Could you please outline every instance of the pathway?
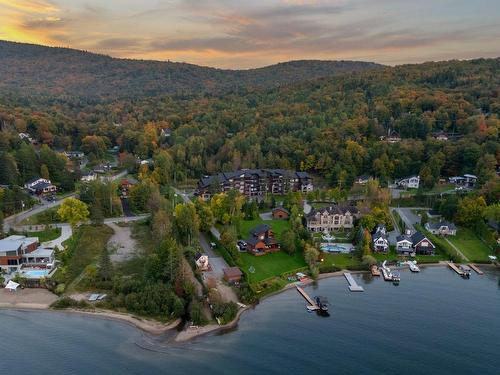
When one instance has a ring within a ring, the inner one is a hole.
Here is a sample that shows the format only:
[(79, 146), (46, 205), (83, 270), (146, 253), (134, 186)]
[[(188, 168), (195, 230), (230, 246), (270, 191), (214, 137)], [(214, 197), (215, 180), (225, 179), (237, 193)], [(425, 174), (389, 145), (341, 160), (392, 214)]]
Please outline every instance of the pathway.
[(60, 228), (61, 228), (61, 235), (57, 238), (53, 240), (42, 243), (42, 246), (46, 248), (54, 248), (56, 247), (61, 250), (64, 248), (63, 243), (64, 242), (69, 239), (72, 235), (72, 229), (70, 225), (68, 224), (57, 224), (56, 226)]
[(463, 261), (469, 262), (469, 260), (452, 242), (447, 239), (449, 238), (443, 237), (449, 245), (453, 247), (458, 254), (465, 260)]
[[(209, 262), (211, 267), (211, 271), (203, 273), (203, 280), (206, 285), (207, 281), (212, 278), (216, 281), (216, 286), (224, 301), (228, 301), (239, 302), (236, 294), (232, 288), (224, 283), (223, 278), (223, 269), (229, 267), (225, 260), (213, 251), (205, 235), (200, 232), (199, 235), (199, 243), (203, 250), (209, 257)], [(175, 192), (182, 197), (185, 203), (192, 203), (190, 197), (185, 193), (175, 188), (174, 187)], [(213, 225), (210, 229), (211, 234), (220, 241), (220, 232)]]

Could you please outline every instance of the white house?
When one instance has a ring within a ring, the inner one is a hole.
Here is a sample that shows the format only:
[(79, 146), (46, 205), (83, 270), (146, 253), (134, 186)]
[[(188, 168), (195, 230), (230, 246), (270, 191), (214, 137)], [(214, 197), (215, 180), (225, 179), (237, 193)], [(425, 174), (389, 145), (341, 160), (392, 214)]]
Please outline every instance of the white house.
[(419, 189), (420, 178), (417, 174), (417, 176), (412, 176), (396, 181), (396, 185), (398, 185), (398, 186), (406, 189), (410, 188)]
[(387, 233), (385, 225), (381, 224), (378, 224), (372, 237), (374, 251), (379, 252), (387, 252), (389, 248), (389, 242), (387, 237)]
[(89, 182), (97, 180), (97, 173), (93, 171), (91, 171), (82, 175), (81, 180), (83, 182)]
[(208, 255), (204, 254), (198, 253), (195, 256), (195, 260), (197, 268), (202, 271), (208, 271), (209, 269), (209, 259)]

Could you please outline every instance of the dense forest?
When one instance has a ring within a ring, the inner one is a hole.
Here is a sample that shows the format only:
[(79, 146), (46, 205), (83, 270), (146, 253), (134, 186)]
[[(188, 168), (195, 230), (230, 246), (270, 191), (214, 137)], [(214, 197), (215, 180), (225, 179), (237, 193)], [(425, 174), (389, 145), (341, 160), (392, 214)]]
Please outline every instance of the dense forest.
[(224, 93), (230, 91), (242, 91), (255, 87), (271, 87), (340, 74), (378, 68), (382, 66), (373, 63), (349, 61), (294, 61), (257, 69), (243, 70), (225, 70), (198, 66), (185, 63), (121, 59), (65, 48), (53, 48), (36, 45), (0, 41), (0, 92), (16, 94), (31, 100), (54, 100), (71, 101), (76, 98), (91, 103), (101, 100), (114, 100), (118, 98), (137, 98), (160, 95), (191, 95), (197, 93)]
[[(22, 148), (17, 132), (27, 132), (40, 143), (56, 149), (82, 149), (94, 156), (104, 153), (106, 147), (119, 146), (124, 160), (129, 153), (146, 159), (154, 156), (160, 148), (167, 149), (172, 166), (170, 178), (178, 181), (224, 170), (259, 167), (300, 169), (322, 176), (330, 186), (350, 186), (358, 175), (369, 174), (386, 183), (406, 175), (420, 173), (424, 187), (432, 187), (439, 178), (467, 173), (478, 174), (481, 185), (494, 176), (500, 157), (499, 131), (500, 127), (500, 59), (480, 59), (468, 61), (454, 61), (389, 67), (312, 80), (282, 87), (264, 88), (222, 94), (160, 95), (90, 103), (84, 98), (72, 97), (67, 100), (49, 95), (38, 95), (39, 101), (29, 99), (31, 90), (16, 98), (5, 90), (1, 90), (0, 120), (3, 130), (0, 140), (0, 151), (14, 171), (0, 171), (1, 183), (10, 183), (19, 178), (21, 182), (43, 165), (57, 173), (58, 166), (51, 162), (47, 150), (37, 155), (38, 161), (25, 168), (22, 158), (35, 155)], [(9, 44), (10, 48), (19, 47), (18, 59), (22, 60), (26, 48), (41, 49), (45, 55), (53, 57), (43, 60), (50, 66), (60, 60), (64, 54), (85, 59), (113, 59), (77, 51)], [(62, 92), (80, 81), (76, 77), (67, 85), (62, 81), (54, 81), (50, 87), (39, 82), (41, 88)], [(401, 142), (392, 143), (381, 140), (389, 131), (399, 133)], [(438, 140), (433, 136), (440, 132), (448, 133), (449, 141)], [(160, 129), (168, 128), (172, 136), (161, 140)], [(134, 65), (142, 62), (118, 60), (117, 64)], [(175, 73), (178, 80), (188, 79), (186, 74)], [(66, 65), (72, 66), (71, 58)]]

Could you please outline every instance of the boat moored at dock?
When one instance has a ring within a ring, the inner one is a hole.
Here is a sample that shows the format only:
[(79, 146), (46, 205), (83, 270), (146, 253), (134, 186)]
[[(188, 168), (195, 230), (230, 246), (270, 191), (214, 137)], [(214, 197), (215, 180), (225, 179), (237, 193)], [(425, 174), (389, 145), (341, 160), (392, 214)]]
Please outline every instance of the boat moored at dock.
[(408, 265), (411, 272), (420, 272), (420, 268), (417, 266), (416, 261), (407, 261), (406, 264)]

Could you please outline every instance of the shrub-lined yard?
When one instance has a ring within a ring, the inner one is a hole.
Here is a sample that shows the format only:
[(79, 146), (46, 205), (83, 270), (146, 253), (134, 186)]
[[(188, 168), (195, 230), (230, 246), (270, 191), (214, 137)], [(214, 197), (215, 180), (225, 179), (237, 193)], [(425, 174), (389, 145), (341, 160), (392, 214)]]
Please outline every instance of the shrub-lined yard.
[(462, 228), (462, 227), (457, 230), (457, 236), (449, 236), (448, 239), (451, 242), (467, 257), (472, 261), (488, 261), (488, 255), (491, 255), (492, 253), (488, 246), (477, 237), (473, 231), (467, 228)]
[(289, 255), (282, 251), (261, 256), (256, 256), (246, 253), (241, 253), (240, 260), (242, 270), (246, 273), (248, 281), (252, 283), (258, 282), (268, 278), (281, 275), (284, 273), (292, 271), (306, 266), (306, 264), (302, 252), (297, 252), (293, 255)]
[(250, 230), (260, 224), (265, 224), (270, 225), (274, 233), (275, 237), (279, 240), (283, 231), (290, 229), (290, 225), (289, 221), (285, 220), (263, 220), (260, 218), (252, 220), (242, 220), (240, 226), (242, 239), (249, 238)]

